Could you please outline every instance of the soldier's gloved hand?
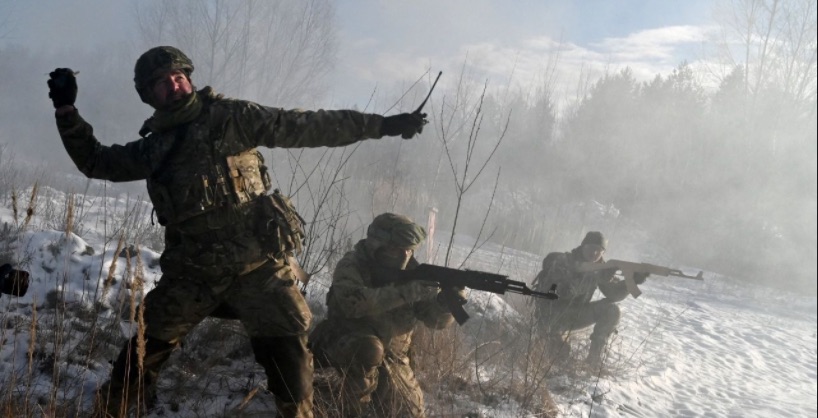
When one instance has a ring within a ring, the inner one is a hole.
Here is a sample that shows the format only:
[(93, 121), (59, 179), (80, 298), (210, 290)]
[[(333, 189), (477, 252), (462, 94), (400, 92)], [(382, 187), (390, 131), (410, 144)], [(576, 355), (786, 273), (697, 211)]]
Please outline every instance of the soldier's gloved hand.
[(428, 122), (426, 119), (427, 113), (403, 113), (401, 114), (384, 117), (380, 132), (382, 136), (396, 136), (400, 135), (403, 139), (408, 139), (422, 132), (424, 125)]
[(408, 303), (427, 300), (430, 300), (436, 297), (440, 289), (437, 287), (437, 283), (418, 280), (412, 280), (407, 283), (400, 285), (401, 293), (402, 298)]
[(445, 306), (449, 306), (450, 304), (463, 305), (467, 302), (467, 300), (465, 292), (465, 288), (460, 287), (443, 288), (437, 295), (437, 300), (441, 305)]
[(59, 108), (66, 105), (74, 105), (77, 95), (78, 88), (74, 71), (68, 68), (58, 68), (49, 74), (50, 78), (47, 83), (49, 88), (49, 97), (52, 101), (55, 109)]
[(647, 273), (635, 272), (633, 276), (634, 280), (634, 282), (638, 285), (639, 285), (643, 284), (650, 275), (650, 273)]
[(613, 279), (614, 277), (618, 272), (618, 268), (614, 267), (609, 269), (599, 270), (598, 277), (605, 279)]

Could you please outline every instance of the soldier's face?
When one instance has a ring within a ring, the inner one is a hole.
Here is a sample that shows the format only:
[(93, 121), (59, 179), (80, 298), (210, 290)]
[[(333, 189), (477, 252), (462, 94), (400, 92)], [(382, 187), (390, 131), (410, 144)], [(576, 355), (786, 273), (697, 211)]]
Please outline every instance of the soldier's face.
[(377, 261), (384, 267), (401, 270), (405, 269), (413, 254), (413, 250), (409, 248), (404, 248), (392, 246), (386, 246), (378, 249), (375, 255)]
[(583, 258), (588, 262), (595, 262), (600, 261), (604, 254), (605, 250), (602, 246), (594, 244), (585, 244), (582, 248)]
[(193, 89), (189, 79), (183, 71), (179, 70), (174, 70), (158, 78), (154, 83), (152, 89), (152, 105), (157, 109), (165, 109), (172, 108), (174, 104), (185, 98), (192, 93)]

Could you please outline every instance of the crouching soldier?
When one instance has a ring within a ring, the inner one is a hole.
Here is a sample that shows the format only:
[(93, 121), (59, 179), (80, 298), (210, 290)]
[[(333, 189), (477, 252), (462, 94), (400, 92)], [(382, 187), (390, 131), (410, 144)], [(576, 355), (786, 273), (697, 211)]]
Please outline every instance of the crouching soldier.
[[(598, 369), (602, 364), (603, 352), (609, 338), (615, 331), (620, 319), (621, 313), (617, 304), (629, 295), (625, 282), (615, 278), (616, 269), (594, 271), (586, 273), (578, 272), (577, 268), (582, 262), (603, 263), (608, 241), (600, 231), (589, 231), (579, 246), (566, 253), (554, 252), (547, 255), (543, 261), (543, 268), (534, 280), (535, 289), (542, 291), (555, 284), (562, 290), (560, 299), (552, 302), (540, 300), (535, 301), (535, 311), (540, 333), (544, 335), (549, 344), (549, 350), (558, 359), (569, 358), (570, 346), (566, 338), (569, 333), (594, 326), (590, 338), (590, 345), (586, 363), (593, 369)], [(644, 283), (649, 274), (639, 273), (634, 278), (637, 284)], [(597, 288), (605, 298), (592, 300)]]
[(385, 213), (376, 217), (368, 228), (366, 239), (360, 241), (339, 262), (334, 272), (332, 284), (327, 297), (328, 312), (326, 320), (318, 324), (310, 336), (310, 343), (319, 364), (323, 363), (335, 368), (343, 377), (341, 392), (344, 416), (363, 416), (369, 410), (374, 416), (393, 417), (425, 417), (422, 392), (410, 366), (408, 354), (415, 325), (420, 322), (433, 329), (441, 329), (453, 323), (453, 317), (439, 301), (440, 289), (430, 282), (395, 280), (388, 272), (415, 268), (418, 264), (412, 254), (427, 236), (425, 230), (403, 215)]

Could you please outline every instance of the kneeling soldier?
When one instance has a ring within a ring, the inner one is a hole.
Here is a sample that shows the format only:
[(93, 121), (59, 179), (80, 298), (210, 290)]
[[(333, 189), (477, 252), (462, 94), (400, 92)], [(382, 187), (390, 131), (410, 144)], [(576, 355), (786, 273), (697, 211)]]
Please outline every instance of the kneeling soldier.
[(435, 283), (399, 280), (389, 277), (389, 272), (415, 268), (418, 264), (412, 254), (427, 236), (425, 230), (403, 215), (385, 213), (376, 217), (368, 229), (366, 239), (360, 241), (340, 260), (334, 272), (332, 284), (327, 297), (328, 312), (326, 320), (319, 324), (310, 336), (311, 345), (316, 357), (316, 362), (328, 364), (340, 372), (343, 378), (342, 390), (343, 414), (347, 416), (362, 416), (371, 405), (378, 416), (425, 417), (422, 392), (410, 366), (408, 354), (415, 325), (420, 322), (433, 329), (441, 329), (453, 323), (453, 317), (437, 298), (441, 291)]

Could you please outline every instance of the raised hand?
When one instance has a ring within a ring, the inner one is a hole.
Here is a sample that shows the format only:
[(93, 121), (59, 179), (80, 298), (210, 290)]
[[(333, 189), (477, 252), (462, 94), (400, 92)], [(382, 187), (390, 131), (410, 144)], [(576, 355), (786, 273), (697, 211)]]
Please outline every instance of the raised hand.
[(68, 68), (58, 68), (49, 74), (50, 77), (47, 83), (49, 88), (49, 97), (52, 101), (55, 109), (59, 108), (66, 105), (74, 105), (77, 95), (78, 88), (74, 71)]

